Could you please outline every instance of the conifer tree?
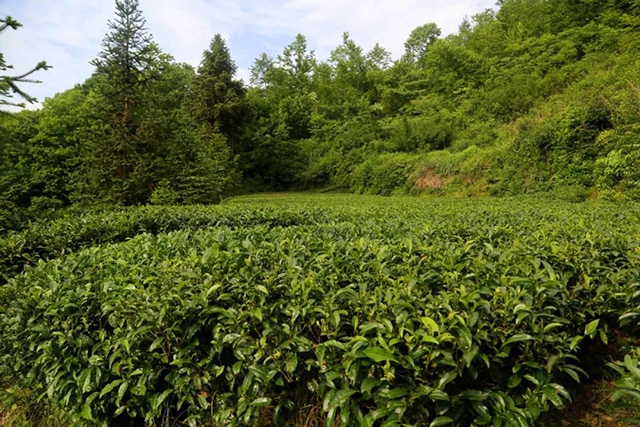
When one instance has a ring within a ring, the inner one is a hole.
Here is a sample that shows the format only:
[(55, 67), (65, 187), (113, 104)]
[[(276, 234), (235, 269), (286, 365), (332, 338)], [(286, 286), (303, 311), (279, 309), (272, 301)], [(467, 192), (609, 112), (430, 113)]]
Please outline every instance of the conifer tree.
[(150, 125), (141, 125), (145, 121), (148, 99), (147, 88), (158, 76), (160, 53), (147, 31), (138, 0), (115, 0), (116, 18), (108, 23), (110, 31), (103, 39), (103, 49), (91, 63), (96, 67), (92, 85), (92, 94), (89, 98), (93, 117), (98, 118), (101, 123), (85, 145), (85, 154), (81, 169), (80, 192), (87, 197), (99, 196), (112, 202), (127, 204), (147, 202), (153, 183), (153, 166), (157, 142), (152, 135), (154, 131)]
[[(13, 76), (6, 76), (0, 75), (0, 105), (25, 106), (21, 103), (14, 103), (2, 98), (12, 98), (13, 94), (17, 94), (31, 104), (37, 100), (25, 92), (17, 85), (20, 83), (41, 83), (41, 81), (29, 79), (29, 76), (40, 70), (45, 70), (52, 68), (44, 61), (40, 61), (35, 67), (28, 71), (19, 75)], [(8, 15), (5, 19), (0, 19), (0, 33), (9, 28), (16, 30), (23, 25)], [(11, 65), (7, 64), (2, 53), (0, 51), (0, 72), (4, 72), (9, 69), (13, 68)]]
[(130, 116), (131, 103), (136, 101), (135, 96), (139, 88), (144, 85), (148, 78), (151, 69), (158, 55), (158, 50), (145, 26), (146, 22), (139, 8), (139, 0), (116, 0), (116, 19), (108, 22), (111, 32), (105, 36), (102, 43), (103, 49), (91, 63), (96, 67), (96, 72), (106, 76), (110, 82), (110, 97), (114, 102), (123, 104), (123, 112), (121, 118), (121, 123), (127, 123)]
[(248, 107), (245, 100), (246, 90), (242, 81), (234, 79), (237, 70), (236, 63), (232, 60), (229, 50), (220, 34), (216, 34), (210, 44), (209, 49), (205, 50), (193, 86), (193, 110), (198, 120), (207, 124), (211, 131), (224, 135), (234, 153), (237, 154), (243, 150), (241, 146), (243, 129), (248, 113)]

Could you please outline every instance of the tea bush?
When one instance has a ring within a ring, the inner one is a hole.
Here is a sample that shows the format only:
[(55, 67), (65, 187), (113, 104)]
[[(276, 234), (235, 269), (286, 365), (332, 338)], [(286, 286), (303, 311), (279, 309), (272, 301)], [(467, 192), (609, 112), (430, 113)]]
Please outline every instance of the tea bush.
[(314, 209), (305, 209), (295, 208), (285, 212), (265, 206), (256, 209), (234, 208), (230, 206), (201, 206), (195, 205), (182, 207), (172, 206), (149, 206), (90, 212), (78, 216), (71, 214), (50, 222), (45, 221), (33, 223), (28, 229), (18, 232), (12, 232), (0, 237), (0, 283), (12, 275), (21, 271), (25, 265), (30, 265), (42, 259), (48, 259), (87, 246), (124, 241), (141, 233), (155, 234), (180, 229), (195, 229), (223, 225), (232, 226), (256, 224), (285, 225), (321, 220), (327, 213)]
[[(598, 341), (607, 342), (617, 327), (636, 335), (633, 323), (618, 322), (635, 312), (640, 261), (639, 207), (635, 205), (549, 203), (529, 198), (490, 200), (422, 199), (319, 195), (299, 197), (246, 197), (214, 209), (201, 207), (125, 212), (123, 218), (136, 212), (173, 213), (184, 225), (177, 231), (139, 234), (125, 242), (88, 247), (26, 268), (0, 288), (0, 377), (11, 384), (37, 392), (45, 403), (62, 409), (77, 421), (93, 425), (172, 422), (191, 425), (239, 425), (284, 424), (306, 405), (317, 403), (328, 425), (338, 420), (344, 425), (488, 425), (529, 426), (552, 406), (561, 408), (571, 401), (573, 385), (588, 377), (582, 354)], [(215, 212), (216, 220), (206, 223), (203, 212)], [(158, 220), (168, 231), (171, 220)]]

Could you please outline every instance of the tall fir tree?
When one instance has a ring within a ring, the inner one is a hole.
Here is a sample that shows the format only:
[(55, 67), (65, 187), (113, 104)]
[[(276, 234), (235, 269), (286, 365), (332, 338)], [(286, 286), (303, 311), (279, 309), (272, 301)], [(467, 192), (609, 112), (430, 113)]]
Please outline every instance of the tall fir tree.
[(239, 154), (244, 151), (243, 140), (243, 132), (249, 110), (245, 98), (246, 90), (242, 81), (234, 79), (238, 68), (232, 59), (228, 47), (220, 34), (216, 34), (210, 44), (209, 49), (205, 50), (193, 85), (193, 112), (198, 119), (208, 125), (211, 132), (219, 133), (225, 137), (234, 154)]
[(99, 53), (98, 57), (90, 63), (96, 67), (96, 73), (107, 76), (111, 82), (111, 96), (114, 101), (123, 103), (123, 112), (120, 118), (122, 123), (126, 123), (130, 116), (129, 111), (138, 89), (146, 83), (149, 77), (149, 73), (159, 53), (157, 48), (146, 28), (146, 21), (141, 12), (138, 0), (116, 0), (116, 19), (107, 23), (111, 31), (106, 35), (102, 42), (103, 50)]
[(160, 59), (160, 52), (147, 31), (138, 0), (115, 0), (116, 18), (109, 22), (110, 31), (103, 40), (103, 49), (91, 63), (96, 67), (92, 80), (92, 94), (88, 100), (92, 114), (98, 120), (94, 122), (95, 130), (86, 143), (77, 188), (84, 197), (99, 198), (112, 202), (127, 204), (144, 203), (148, 198), (153, 184), (154, 144), (149, 126), (143, 126), (148, 95), (147, 90), (152, 80), (157, 79)]

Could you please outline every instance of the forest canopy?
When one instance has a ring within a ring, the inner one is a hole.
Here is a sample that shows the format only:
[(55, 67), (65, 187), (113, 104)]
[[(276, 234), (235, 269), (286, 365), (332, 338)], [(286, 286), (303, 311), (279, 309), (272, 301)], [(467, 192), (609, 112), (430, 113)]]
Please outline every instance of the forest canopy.
[(591, 198), (640, 199), (639, 150), (640, 94), (640, 2), (633, 0), (507, 0), (462, 22), (457, 33), (445, 37), (434, 22), (415, 27), (406, 41), (404, 54), (395, 60), (380, 43), (367, 52), (347, 33), (324, 61), (308, 48), (306, 36), (299, 34), (275, 58), (262, 53), (253, 64), (249, 85), (236, 77), (237, 68), (226, 42), (220, 35), (212, 35), (198, 68), (178, 62), (153, 41), (137, 0), (118, 0), (100, 51), (92, 62), (95, 71), (85, 82), (45, 100), (41, 110), (2, 114), (0, 121), (0, 228), (17, 228), (26, 220), (69, 205), (214, 203), (231, 194), (269, 190), (319, 188), (373, 194), (451, 194), (471, 196), (548, 192), (573, 201)]

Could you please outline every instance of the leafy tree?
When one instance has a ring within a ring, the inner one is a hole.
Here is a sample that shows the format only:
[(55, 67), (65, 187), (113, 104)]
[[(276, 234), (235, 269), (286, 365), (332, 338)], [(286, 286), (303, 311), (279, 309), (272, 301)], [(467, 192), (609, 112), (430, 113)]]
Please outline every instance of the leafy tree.
[[(367, 55), (345, 34), (327, 62), (303, 61), (307, 41), (301, 36), (274, 61), (265, 55), (256, 61), (250, 99), (257, 117), (251, 127), (254, 138), (253, 154), (258, 165), (269, 165), (268, 154), (284, 155), (299, 152), (296, 163), (283, 161), (260, 170), (271, 170), (269, 180), (276, 182), (286, 174), (288, 185), (337, 185), (360, 191), (388, 192), (395, 183), (385, 181), (385, 186), (361, 185), (356, 178), (371, 166), (383, 162), (385, 152), (406, 152), (405, 160), (419, 162), (421, 157), (429, 155), (429, 166), (447, 173), (465, 173), (464, 184), (487, 180), (482, 190), (519, 192), (528, 186), (539, 189), (552, 185), (592, 185), (594, 166), (614, 145), (602, 147), (600, 142), (629, 131), (587, 126), (561, 117), (578, 100), (595, 91), (618, 86), (598, 94), (612, 117), (624, 117), (624, 127), (637, 123), (637, 75), (630, 71), (637, 62), (633, 53), (638, 51), (637, 30), (639, 21), (637, 1), (503, 0), (498, 11), (487, 10), (464, 21), (457, 34), (441, 38), (441, 30), (433, 23), (416, 28), (407, 39), (405, 57), (393, 64), (379, 44)], [(598, 170), (609, 175), (599, 183), (628, 189), (628, 182), (636, 182), (631, 174), (622, 175), (611, 165), (632, 164), (627, 144), (608, 159), (600, 161)], [(569, 123), (575, 130), (545, 123)], [(543, 156), (526, 154), (539, 151), (538, 147), (545, 147)], [(562, 137), (547, 129), (565, 129)], [(523, 119), (532, 129), (520, 127)], [(532, 160), (522, 168), (522, 158)], [(502, 178), (517, 174), (521, 179)], [(443, 165), (432, 166), (435, 158)], [(293, 164), (301, 169), (292, 174)], [(563, 141), (562, 147), (551, 141)]]
[(26, 209), (29, 205), (30, 199), (29, 191), (30, 183), (29, 175), (31, 166), (28, 162), (29, 158), (25, 154), (29, 149), (28, 141), (37, 134), (37, 124), (39, 112), (35, 111), (22, 111), (18, 113), (0, 115), (0, 166), (0, 232), (9, 229), (20, 228), (21, 224), (26, 218)]
[(331, 52), (330, 59), (338, 79), (344, 79), (350, 86), (358, 89), (364, 92), (368, 89), (367, 85), (366, 76), (367, 68), (368, 64), (361, 47), (356, 44), (350, 37), (348, 32), (343, 34), (343, 43), (337, 47)]
[(23, 111), (3, 118), (0, 131), (5, 138), (0, 138), (0, 205), (0, 211), (4, 211), (5, 225), (0, 212), (0, 228), (22, 228), (27, 220), (42, 217), (53, 210), (70, 204), (70, 178), (76, 166), (79, 145), (85, 140), (84, 130), (87, 123), (83, 113), (83, 102), (85, 97), (80, 88), (75, 88), (46, 99), (40, 111)]
[(268, 74), (274, 67), (274, 62), (273, 58), (270, 58), (266, 53), (262, 53), (258, 58), (256, 58), (250, 70), (251, 74), (250, 81), (251, 85), (255, 87), (264, 88), (267, 83), (269, 79)]
[(146, 109), (145, 123), (150, 123), (149, 128), (156, 129), (152, 139), (156, 141), (155, 160), (160, 166), (154, 170), (152, 201), (158, 202), (158, 195), (164, 194), (166, 203), (216, 203), (238, 182), (227, 137), (193, 113), (194, 83), (197, 79), (195, 72), (191, 66), (168, 61), (162, 65), (162, 74), (149, 89), (149, 105)]
[(413, 63), (421, 63), (428, 51), (430, 46), (440, 37), (441, 31), (435, 23), (428, 23), (414, 29), (405, 43), (405, 59)]
[(277, 82), (287, 84), (293, 90), (308, 90), (316, 63), (314, 51), (308, 51), (306, 37), (299, 33), (295, 38), (294, 42), (285, 47), (282, 54), (277, 57), (277, 69), (279, 72), (274, 77)]
[[(41, 61), (33, 68), (25, 73), (13, 76), (0, 75), (0, 105), (9, 105), (23, 107), (24, 103), (15, 103), (11, 102), (6, 98), (12, 98), (13, 94), (17, 94), (31, 104), (37, 100), (21, 89), (17, 84), (24, 83), (42, 83), (39, 81), (30, 79), (29, 76), (40, 70), (46, 70), (51, 68), (45, 61)], [(0, 19), (0, 33), (9, 28), (16, 30), (23, 25), (8, 15), (5, 19)], [(11, 65), (7, 64), (2, 53), (0, 51), (0, 72), (4, 72), (9, 69), (13, 68)]]
[[(463, 21), (458, 33), (443, 38), (435, 23), (413, 29), (405, 44), (405, 55), (396, 62), (378, 43), (367, 53), (346, 33), (325, 62), (317, 60), (302, 34), (273, 59), (263, 53), (253, 64), (249, 89), (236, 79), (237, 68), (221, 35), (214, 36), (197, 70), (161, 53), (148, 33), (137, 0), (117, 0), (115, 18), (94, 62), (96, 72), (82, 85), (47, 102), (42, 112), (12, 115), (2, 124), (0, 184), (5, 212), (27, 210), (32, 206), (64, 205), (74, 200), (138, 203), (207, 203), (219, 200), (238, 182), (241, 170), (248, 190), (335, 186), (363, 192), (413, 192), (412, 178), (442, 174), (433, 178), (463, 193), (514, 193), (562, 185), (595, 186), (601, 191), (638, 194), (636, 131), (639, 123), (638, 68), (640, 13), (637, 0), (503, 0), (496, 11), (488, 10)], [(0, 96), (18, 92), (5, 80), (0, 80)], [(7, 17), (0, 31), (19, 25)], [(25, 80), (32, 71), (16, 78)]]
[(377, 69), (382, 70), (388, 69), (392, 64), (392, 60), (391, 53), (383, 47), (377, 42), (372, 49), (366, 55), (367, 62), (369, 67)]
[(260, 179), (273, 188), (285, 188), (294, 184), (303, 166), (300, 147), (300, 142), (312, 136), (312, 118), (318, 96), (313, 92), (314, 82), (313, 77), (317, 65), (314, 52), (308, 51), (306, 38), (299, 33), (293, 42), (284, 48), (283, 53), (273, 61), (262, 55), (254, 65), (253, 72), (261, 85), (248, 94), (253, 108), (253, 119), (249, 131), (252, 149), (247, 158), (247, 164), (244, 168), (246, 176), (251, 179)]

